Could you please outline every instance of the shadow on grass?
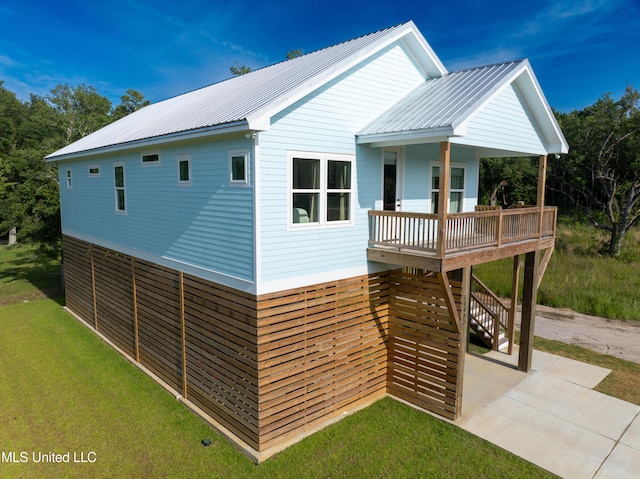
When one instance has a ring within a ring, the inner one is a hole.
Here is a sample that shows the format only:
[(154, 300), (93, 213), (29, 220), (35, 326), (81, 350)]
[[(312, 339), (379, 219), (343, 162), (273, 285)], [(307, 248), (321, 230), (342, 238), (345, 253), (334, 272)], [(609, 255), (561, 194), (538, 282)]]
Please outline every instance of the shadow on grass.
[(34, 247), (5, 247), (0, 248), (0, 303), (17, 302), (45, 297), (64, 303), (60, 263), (42, 254)]

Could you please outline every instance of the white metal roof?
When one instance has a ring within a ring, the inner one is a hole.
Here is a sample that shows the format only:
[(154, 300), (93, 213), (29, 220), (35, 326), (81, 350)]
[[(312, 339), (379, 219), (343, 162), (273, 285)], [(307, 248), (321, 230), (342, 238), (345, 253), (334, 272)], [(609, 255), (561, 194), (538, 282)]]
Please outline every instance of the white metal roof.
[(210, 134), (215, 130), (268, 130), (271, 116), (391, 43), (401, 38), (414, 53), (414, 57), (423, 70), (425, 78), (443, 75), (446, 69), (412, 22), (408, 22), (289, 60), (211, 85), (143, 108), (47, 156), (47, 160), (51, 161), (169, 140), (184, 136)]
[(410, 140), (438, 139), (465, 135), (467, 122), (504, 87), (514, 82), (524, 94), (527, 106), (544, 138), (549, 153), (566, 153), (568, 149), (566, 141), (532, 71), (528, 60), (520, 60), (447, 73), (442, 76), (428, 79), (409, 94), (357, 133), (358, 143), (385, 144), (405, 143)]

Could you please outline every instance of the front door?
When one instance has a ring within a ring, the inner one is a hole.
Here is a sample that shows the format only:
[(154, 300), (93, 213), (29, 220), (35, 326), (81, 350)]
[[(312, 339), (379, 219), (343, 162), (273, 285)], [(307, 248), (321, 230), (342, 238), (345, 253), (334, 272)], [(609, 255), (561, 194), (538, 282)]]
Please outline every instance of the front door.
[(383, 209), (387, 211), (401, 211), (401, 164), (400, 155), (398, 150), (384, 150), (383, 167)]

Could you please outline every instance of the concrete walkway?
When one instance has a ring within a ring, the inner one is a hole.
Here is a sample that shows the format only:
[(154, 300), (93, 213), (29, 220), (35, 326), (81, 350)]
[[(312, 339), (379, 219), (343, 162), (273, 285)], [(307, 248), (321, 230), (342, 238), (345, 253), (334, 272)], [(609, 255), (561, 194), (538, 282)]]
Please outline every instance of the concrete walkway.
[(468, 354), (466, 358), (463, 392), (463, 415), (456, 425), (566, 479), (605, 479), (640, 477), (640, 407), (592, 390), (610, 371), (606, 369), (539, 351), (533, 353), (533, 372), (527, 375), (516, 370), (517, 348), (511, 357), (503, 353), (492, 352), (480, 357)]

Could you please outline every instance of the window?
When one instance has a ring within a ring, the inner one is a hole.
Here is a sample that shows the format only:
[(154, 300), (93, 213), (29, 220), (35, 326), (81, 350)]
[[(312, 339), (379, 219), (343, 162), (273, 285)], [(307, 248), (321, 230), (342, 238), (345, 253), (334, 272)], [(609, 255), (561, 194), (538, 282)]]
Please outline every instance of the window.
[(122, 213), (126, 213), (126, 205), (125, 182), (125, 174), (124, 165), (120, 164), (116, 164), (114, 167), (114, 175), (115, 197), (115, 202), (116, 212)]
[(72, 188), (72, 172), (71, 168), (67, 168), (66, 171), (66, 185), (68, 189)]
[(89, 166), (88, 171), (89, 177), (99, 177), (100, 175), (100, 167), (97, 165), (91, 165), (93, 166)]
[(178, 186), (192, 186), (191, 175), (191, 169), (190, 165), (191, 161), (191, 155), (177, 155), (178, 175)]
[[(463, 211), (465, 172), (464, 167), (459, 167), (453, 166), (450, 171), (449, 202), (448, 213), (457, 213)], [(431, 186), (431, 195), (432, 213), (437, 213), (439, 207), (438, 203), (439, 187), (439, 179), (440, 173), (439, 166), (432, 165)]]
[(229, 154), (229, 160), (230, 182), (231, 186), (246, 186), (249, 184), (248, 159), (249, 155), (247, 151), (231, 151)]
[(160, 153), (158, 152), (143, 152), (141, 156), (142, 167), (143, 166), (159, 166), (160, 164)]
[(290, 224), (295, 225), (311, 224), (318, 225), (342, 224), (352, 222), (352, 158), (336, 155), (290, 154), (291, 177), (290, 186), (291, 216)]

